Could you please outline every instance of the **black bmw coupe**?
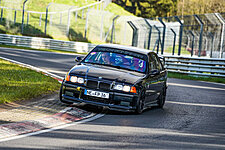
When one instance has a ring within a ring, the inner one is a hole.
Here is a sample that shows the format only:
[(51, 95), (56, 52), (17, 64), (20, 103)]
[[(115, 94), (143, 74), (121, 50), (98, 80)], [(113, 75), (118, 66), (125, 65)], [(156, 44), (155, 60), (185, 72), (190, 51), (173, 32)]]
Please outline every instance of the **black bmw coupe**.
[(165, 61), (155, 53), (148, 50), (125, 46), (110, 44), (106, 44), (102, 45), (98, 45), (83, 58), (78, 57), (74, 60), (78, 63), (67, 73), (60, 89), (60, 101), (66, 103), (83, 103), (106, 107), (113, 110), (124, 111), (134, 111), (139, 114), (146, 108), (153, 106), (161, 108), (164, 106), (167, 86), (167, 72), (164, 66)]

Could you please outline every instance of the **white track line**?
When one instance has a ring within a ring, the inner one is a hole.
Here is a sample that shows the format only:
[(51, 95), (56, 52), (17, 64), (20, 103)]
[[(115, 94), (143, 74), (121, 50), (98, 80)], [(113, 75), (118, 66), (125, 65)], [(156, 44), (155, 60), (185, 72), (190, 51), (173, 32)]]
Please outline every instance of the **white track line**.
[(53, 77), (63, 80), (63, 77), (61, 77), (57, 75), (51, 73), (43, 69), (37, 67), (31, 66), (31, 65), (20, 62), (10, 59), (3, 57), (0, 56), (0, 60), (1, 59), (17, 64), (20, 65), (24, 67), (29, 68), (36, 71), (45, 73)]
[(90, 118), (76, 122), (75, 122), (68, 124), (63, 125), (56, 127), (52, 128), (39, 131), (26, 134), (16, 136), (3, 139), (0, 140), (0, 144), (2, 142), (13, 140), (22, 138), (26, 137), (40, 134), (53, 131), (56, 130), (64, 128), (75, 125), (84, 123), (95, 120), (104, 116), (104, 114), (98, 114), (92, 117), (93, 114), (92, 114), (89, 116), (86, 117), (90, 117), (92, 118)]
[(176, 104), (181, 105), (195, 106), (208, 107), (221, 108), (225, 108), (225, 105), (221, 105), (209, 104), (193, 103), (178, 102), (172, 101), (166, 101), (166, 103)]
[[(85, 118), (89, 118), (87, 119), (76, 122), (60, 126), (52, 128), (39, 131), (31, 133), (20, 135), (8, 138), (2, 139), (0, 141), (1, 142), (17, 139), (39, 134), (53, 131), (59, 129), (65, 128), (70, 126), (79, 124), (95, 120), (96, 119), (100, 118), (104, 116), (104, 114), (100, 114), (94, 115), (92, 114), (88, 116)], [(2, 57), (0, 57), (0, 59), (6, 60), (11, 62), (14, 63), (18, 64), (31, 69), (34, 70), (43, 72), (53, 77), (60, 78), (58, 79), (63, 79), (63, 78), (57, 75), (50, 73), (45, 70), (23, 63), (10, 59)]]

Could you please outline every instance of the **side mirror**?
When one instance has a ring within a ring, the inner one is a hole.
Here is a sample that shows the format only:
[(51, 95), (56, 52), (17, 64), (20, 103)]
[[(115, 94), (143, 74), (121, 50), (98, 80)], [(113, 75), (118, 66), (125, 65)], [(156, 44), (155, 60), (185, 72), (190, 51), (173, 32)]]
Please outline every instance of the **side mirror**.
[(161, 72), (157, 69), (153, 69), (155, 70), (151, 70), (149, 74), (149, 75), (153, 76), (161, 74), (159, 73)]
[(75, 58), (75, 62), (79, 62), (83, 59), (82, 58), (78, 56)]

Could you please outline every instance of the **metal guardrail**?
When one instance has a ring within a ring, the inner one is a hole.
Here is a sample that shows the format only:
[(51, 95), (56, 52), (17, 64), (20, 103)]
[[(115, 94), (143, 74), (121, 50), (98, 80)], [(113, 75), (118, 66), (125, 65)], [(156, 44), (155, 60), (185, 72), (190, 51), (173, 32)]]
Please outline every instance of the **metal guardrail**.
[(168, 56), (164, 56), (166, 60), (166, 68), (167, 68), (169, 72), (175, 72), (188, 74), (193, 75), (202, 76), (221, 77), (225, 77), (225, 59), (204, 58), (185, 57), (169, 56)]
[[(200, 76), (223, 77), (225, 77), (225, 59), (205, 58), (188, 57), (172, 56), (164, 56), (164, 57), (166, 61), (166, 68), (171, 72), (175, 72), (188, 74)], [(39, 49), (49, 49), (66, 51), (70, 51), (82, 53), (87, 53), (96, 46), (95, 44), (80, 42), (76, 42), (66, 41), (56, 40), (45, 38), (32, 37), (24, 36), (9, 35), (5, 34), (0, 34), (0, 42), (1, 44), (25, 47)]]
[(49, 49), (67, 51), (71, 51), (81, 53), (86, 53), (96, 46), (96, 45), (90, 43), (78, 42), (67, 41), (55, 40), (46, 38), (42, 38), (25, 36), (18, 36), (14, 35), (0, 34), (0, 43), (5, 45), (18, 46), (30, 48), (39, 49)]

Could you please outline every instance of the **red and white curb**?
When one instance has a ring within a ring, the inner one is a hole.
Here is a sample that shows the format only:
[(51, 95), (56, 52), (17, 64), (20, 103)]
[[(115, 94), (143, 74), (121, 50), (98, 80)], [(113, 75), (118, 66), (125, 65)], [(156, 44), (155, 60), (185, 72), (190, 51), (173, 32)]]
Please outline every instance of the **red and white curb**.
[[(29, 120), (20, 122), (5, 124), (0, 125), (0, 142), (16, 139), (39, 134), (52, 131), (63, 128), (73, 125), (83, 123), (97, 119), (104, 116), (104, 114), (97, 114), (89, 112), (86, 111), (75, 107), (68, 107), (63, 110), (51, 116), (46, 117), (36, 120)], [(23, 63), (17, 61), (2, 57), (0, 57), (0, 59), (1, 59), (14, 63), (18, 64), (22, 66), (36, 71), (41, 72), (47, 76), (50, 76), (55, 79), (62, 83), (63, 79), (63, 78), (54, 74), (50, 73), (45, 70), (36, 67)]]
[[(27, 136), (31, 135), (27, 133), (33, 133), (39, 131), (44, 130), (47, 132), (61, 128), (67, 127), (65, 125), (69, 126), (74, 124), (74, 123), (78, 124), (78, 120), (80, 123), (90, 121), (99, 118), (103, 116), (103, 114), (96, 114), (89, 112), (73, 107), (68, 107), (58, 113), (54, 114), (54, 115), (35, 120), (31, 120), (14, 123), (12, 123), (0, 125), (0, 142), (6, 141), (21, 137), (22, 136), (16, 137), (14, 136), (23, 135)], [(41, 132), (35, 133), (38, 134), (43, 133), (43, 131)], [(56, 128), (53, 127), (58, 127)]]

